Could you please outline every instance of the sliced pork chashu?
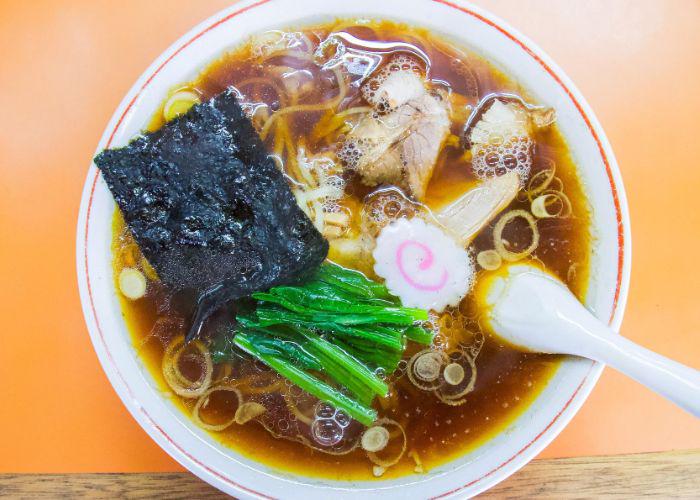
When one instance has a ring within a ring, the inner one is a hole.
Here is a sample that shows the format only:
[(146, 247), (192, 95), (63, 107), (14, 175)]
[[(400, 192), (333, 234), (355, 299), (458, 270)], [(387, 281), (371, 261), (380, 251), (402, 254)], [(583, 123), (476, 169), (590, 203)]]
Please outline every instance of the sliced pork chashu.
[(380, 84), (372, 80), (365, 84), (376, 87), (371, 92), (363, 91), (365, 98), (374, 108), (374, 112), (366, 114), (348, 136), (340, 150), (338, 156), (349, 167), (355, 170), (366, 185), (395, 184), (405, 189), (417, 200), (423, 199), (442, 145), (449, 132), (450, 123), (446, 104), (444, 100), (429, 93), (421, 76), (411, 69), (394, 72), (382, 79)]
[(472, 167), (475, 174), (483, 180), (512, 171), (519, 175), (521, 183), (524, 183), (532, 167), (535, 128), (550, 125), (555, 119), (554, 109), (528, 106), (518, 99), (506, 96), (495, 96), (482, 103), (466, 127), (464, 136), (465, 142), (472, 152)]
[(519, 100), (511, 98), (503, 99), (496, 97), (483, 103), (465, 129), (466, 144), (472, 151), (472, 170), (482, 180), (479, 185), (465, 193), (435, 214), (437, 220), (448, 229), (463, 246), (467, 246), (478, 233), (513, 201), (528, 175), (532, 164), (533, 132), (535, 127), (547, 126), (555, 120), (554, 109), (529, 107)]

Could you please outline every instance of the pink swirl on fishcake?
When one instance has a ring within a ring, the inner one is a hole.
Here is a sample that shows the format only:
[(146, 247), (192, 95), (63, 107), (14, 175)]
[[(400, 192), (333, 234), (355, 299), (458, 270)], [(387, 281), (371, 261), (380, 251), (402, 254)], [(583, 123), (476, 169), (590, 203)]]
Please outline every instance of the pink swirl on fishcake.
[(432, 267), (435, 260), (433, 252), (427, 244), (414, 240), (404, 240), (398, 247), (396, 253), (396, 260), (398, 268), (404, 280), (414, 288), (425, 291), (438, 291), (443, 289), (449, 278), (447, 270), (443, 268), (443, 272), (437, 284), (424, 284), (414, 280), (404, 266), (404, 253), (407, 248), (412, 246), (417, 247), (422, 251), (424, 256), (417, 267), (422, 271), (428, 270)]
[(457, 306), (462, 298), (467, 294), (473, 282), (474, 274), (474, 265), (468, 253), (456, 241), (437, 226), (417, 217), (411, 219), (401, 218), (393, 221), (382, 229), (376, 239), (376, 244), (372, 254), (375, 262), (373, 268), (377, 276), (384, 278), (387, 287), (391, 293), (399, 297), (405, 307), (416, 307), (441, 312), (448, 306)]

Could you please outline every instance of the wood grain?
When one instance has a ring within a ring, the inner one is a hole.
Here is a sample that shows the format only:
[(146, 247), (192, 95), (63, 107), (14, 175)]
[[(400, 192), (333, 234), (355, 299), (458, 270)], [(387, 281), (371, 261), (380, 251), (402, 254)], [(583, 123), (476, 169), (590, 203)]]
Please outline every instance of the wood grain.
[[(535, 460), (507, 480), (480, 497), (485, 499), (530, 498), (544, 499), (631, 498), (647, 497), (656, 498), (700, 498), (700, 450), (578, 458)], [(107, 498), (126, 498), (130, 499), (151, 498), (179, 499), (192, 498), (226, 498), (221, 493), (189, 473), (143, 473), (135, 474), (103, 473), (99, 474), (0, 474), (0, 497), (23, 499), (73, 497), (100, 499)]]
[(583, 457), (559, 459), (535, 460), (508, 479), (485, 493), (479, 498), (528, 498), (547, 499), (629, 498), (649, 497), (654, 498), (700, 498), (700, 450), (692, 451), (676, 451), (595, 457)]

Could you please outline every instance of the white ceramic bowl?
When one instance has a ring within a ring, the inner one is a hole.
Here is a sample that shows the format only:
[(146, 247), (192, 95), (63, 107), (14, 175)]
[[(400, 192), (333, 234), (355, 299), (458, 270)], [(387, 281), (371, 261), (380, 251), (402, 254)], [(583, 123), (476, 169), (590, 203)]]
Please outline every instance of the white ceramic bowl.
[[(77, 263), (81, 298), (86, 321), (96, 352), (109, 379), (131, 414), (157, 443), (186, 468), (219, 489), (239, 497), (303, 497), (307, 499), (363, 497), (464, 497), (474, 495), (498, 483), (528, 462), (560, 432), (584, 402), (600, 374), (603, 366), (581, 359), (566, 360), (535, 402), (507, 429), (481, 447), (425, 474), (390, 480), (366, 482), (338, 482), (280, 473), (223, 447), (189, 421), (172, 403), (162, 397), (131, 345), (113, 285), (110, 243), (114, 201), (93, 163), (89, 170), (80, 209), (77, 240)], [(192, 79), (206, 64), (254, 32), (338, 17), (364, 17), (392, 19), (423, 26), (465, 43), (518, 79), (539, 102), (557, 108), (559, 127), (569, 143), (593, 210), (594, 255), (586, 305), (601, 319), (619, 328), (627, 294), (630, 269), (630, 239), (628, 211), (619, 172), (611, 148), (589, 106), (564, 73), (535, 44), (492, 15), (459, 0), (355, 0), (348, 2), (321, 0), (245, 0), (201, 23), (170, 47), (151, 65), (126, 95), (106, 129), (98, 148), (123, 145), (144, 127), (172, 85)]]

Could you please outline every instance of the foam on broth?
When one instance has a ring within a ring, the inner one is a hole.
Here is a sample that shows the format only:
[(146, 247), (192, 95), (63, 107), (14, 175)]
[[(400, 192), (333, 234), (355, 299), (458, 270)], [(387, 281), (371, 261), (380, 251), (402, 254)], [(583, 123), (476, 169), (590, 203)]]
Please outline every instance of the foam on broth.
[[(376, 406), (380, 414), (403, 423), (408, 439), (407, 449), (419, 457), (426, 471), (476, 447), (506, 428), (537, 396), (560, 364), (561, 356), (520, 353), (486, 335), (476, 362), (478, 373), (475, 388), (462, 406), (447, 406), (430, 394), (415, 389), (404, 376), (393, 383), (390, 398)], [(289, 30), (303, 33), (302, 40), (317, 44), (332, 32), (345, 32), (359, 39), (409, 43), (428, 56), (432, 83), (460, 96), (453, 101), (452, 134), (460, 135), (470, 110), (484, 96), (494, 92), (514, 93), (529, 101), (528, 93), (517, 84), (517, 75), (508, 76), (471, 51), (426, 30), (388, 22), (344, 20)], [(565, 281), (579, 299), (584, 296), (588, 279), (590, 247), (588, 206), (565, 141), (555, 126), (537, 130), (534, 140), (536, 144), (532, 175), (552, 160), (572, 206), (573, 218), (539, 220), (540, 243), (532, 256)], [(270, 104), (270, 112), (280, 108), (273, 90), (254, 84), (264, 79), (285, 86), (285, 80), (295, 78), (300, 89), (310, 80), (313, 85), (297, 104), (331, 99), (338, 93), (331, 76), (319, 73), (313, 61), (282, 55), (267, 65), (253, 64), (254, 48), (250, 43), (242, 45), (207, 67), (195, 81), (175, 86), (195, 91), (206, 99), (233, 85), (245, 97)], [(371, 465), (361, 448), (342, 456), (329, 455), (294, 441), (276, 438), (256, 421), (210, 434), (221, 443), (250, 458), (282, 470), (306, 475), (346, 480), (374, 478)], [(169, 317), (169, 296), (156, 282), (150, 282), (145, 298), (133, 302), (122, 297), (122, 310), (139, 356), (159, 387), (188, 415), (195, 401), (177, 397), (170, 392), (161, 371), (164, 342), (182, 327), (178, 318)], [(424, 203), (432, 209), (438, 209), (474, 185), (477, 179), (465, 162), (460, 144), (447, 144), (440, 154)], [(312, 135), (324, 113), (314, 111), (297, 113), (289, 121), (289, 140), (296, 144), (303, 142), (315, 153), (334, 149), (338, 141)], [(115, 281), (122, 267), (139, 266), (141, 255), (129, 236), (119, 212), (115, 210), (113, 234)], [(460, 330), (456, 322), (464, 322), (464, 332), (454, 333), (469, 338), (482, 334), (472, 297), (467, 296), (452, 317), (443, 316), (441, 325), (451, 331)], [(358, 232), (363, 199), (373, 190), (347, 175), (346, 197), (340, 203), (351, 215), (350, 232)], [(388, 469), (383, 477), (396, 477), (415, 472), (416, 462), (407, 453), (397, 465)], [(474, 253), (493, 247), (491, 222), (471, 244)], [(214, 419), (225, 418), (230, 399), (219, 397), (211, 399), (208, 408)], [(329, 258), (372, 275), (371, 261), (347, 261), (332, 250)], [(364, 105), (358, 86), (351, 84), (341, 109)], [(514, 223), (505, 236), (515, 245), (527, 239), (527, 229)], [(280, 138), (273, 128), (265, 141), (271, 152), (279, 151)], [(162, 113), (157, 113), (148, 128), (154, 130), (163, 124)], [(508, 209), (528, 208), (530, 202), (515, 200)], [(279, 158), (288, 166), (290, 152), (283, 147)], [(407, 349), (406, 358), (418, 350), (414, 347)], [(221, 367), (215, 369), (215, 376), (220, 375)]]

